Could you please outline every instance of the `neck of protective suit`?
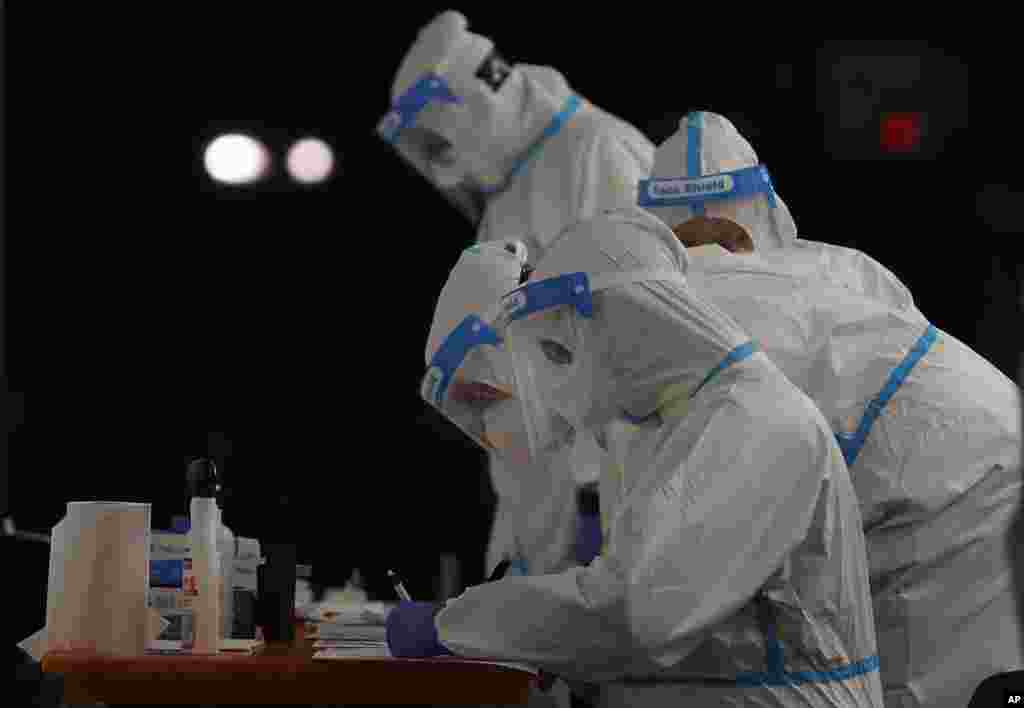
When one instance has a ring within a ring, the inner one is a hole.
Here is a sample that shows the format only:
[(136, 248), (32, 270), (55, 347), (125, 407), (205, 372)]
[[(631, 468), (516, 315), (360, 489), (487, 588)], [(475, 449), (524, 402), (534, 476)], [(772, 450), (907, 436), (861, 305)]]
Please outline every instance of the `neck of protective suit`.
[[(595, 291), (590, 317), (574, 317), (571, 322), (546, 320), (527, 322), (530, 338), (559, 340), (572, 353), (573, 365), (552, 376), (544, 393), (550, 398), (573, 398), (573, 425), (594, 431), (626, 413), (631, 418), (645, 418), (665, 403), (666, 390), (694, 392), (712, 370), (736, 348), (749, 342), (749, 337), (725, 314), (695, 296), (682, 277), (675, 279), (639, 279)], [(583, 271), (593, 278), (614, 278), (617, 274), (674, 271), (684, 276), (688, 267), (687, 252), (664, 224), (641, 209), (625, 209), (608, 213), (570, 228), (552, 244), (530, 281), (542, 281), (566, 272)]]
[(638, 200), (639, 205), (650, 210), (672, 228), (712, 209), (744, 227), (750, 235), (757, 250), (763, 251), (789, 247), (796, 238), (796, 225), (788, 208), (776, 193), (767, 168), (759, 162), (755, 152), (730, 121), (718, 114), (707, 112), (693, 112), (683, 118), (678, 131), (657, 148), (651, 179), (641, 181)]

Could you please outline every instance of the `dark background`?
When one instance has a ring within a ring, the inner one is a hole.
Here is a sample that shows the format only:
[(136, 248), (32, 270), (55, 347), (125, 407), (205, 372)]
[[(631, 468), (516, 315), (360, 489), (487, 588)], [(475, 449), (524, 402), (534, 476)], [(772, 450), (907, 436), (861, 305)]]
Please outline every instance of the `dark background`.
[[(229, 488), (224, 520), (240, 535), (292, 539), (320, 582), (341, 585), (353, 565), (364, 568), (372, 587), (386, 593), (381, 571), (392, 566), (405, 572), (413, 596), (432, 597), (440, 552), (458, 553), (465, 583), (478, 582), (494, 498), (478, 455), (454, 428), (440, 424), (416, 395), (435, 298), (460, 250), (474, 240), (474, 230), (374, 136), (374, 126), (388, 108), (391, 80), (416, 31), (441, 8), (374, 7), (319, 17), (320, 7), (238, 10), (215, 18), (197, 4), (181, 18), (139, 14), (110, 20), (62, 18), (60, 35), (7, 29), (5, 349), (8, 493), (3, 504), (21, 528), (47, 530), (60, 519), (67, 500), (151, 500), (158, 528), (185, 510), (183, 456), (203, 453), (217, 456)], [(581, 18), (466, 7), (472, 30), (492, 38), (507, 59), (557, 67), (581, 95), (636, 125), (658, 144), (689, 109), (723, 112), (751, 140), (797, 220), (801, 236), (859, 248), (880, 260), (907, 284), (924, 314), (1015, 378), (1020, 349), (1020, 220), (1005, 125), (988, 111), (969, 129), (967, 66), (998, 61), (964, 45), (919, 41), (723, 40), (636, 20)], [(202, 165), (202, 149), (221, 132), (246, 132), (262, 140), (278, 159), (278, 172), (256, 187), (224, 188), (211, 182)], [(11, 628), (18, 640), (43, 625), (47, 548), (2, 538), (5, 566), (16, 569), (20, 611)], [(311, 187), (294, 184), (280, 167), (290, 142), (309, 135), (329, 142), (339, 163), (331, 180)], [(918, 112), (925, 130), (915, 152), (883, 150), (881, 119), (886, 112)], [(987, 69), (971, 73), (975, 84), (997, 80)]]

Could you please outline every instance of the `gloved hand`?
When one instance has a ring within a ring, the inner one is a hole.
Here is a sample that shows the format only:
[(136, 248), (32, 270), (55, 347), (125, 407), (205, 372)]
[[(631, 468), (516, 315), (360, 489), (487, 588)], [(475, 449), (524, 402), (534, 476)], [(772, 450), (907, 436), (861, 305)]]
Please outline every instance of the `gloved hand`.
[(574, 555), (577, 562), (583, 565), (589, 565), (594, 558), (600, 554), (603, 542), (600, 515), (582, 514), (577, 514), (576, 533)]
[(599, 491), (596, 484), (587, 484), (577, 489), (577, 511), (574, 555), (577, 562), (583, 565), (588, 565), (601, 551), (603, 542), (601, 525)]
[(401, 658), (424, 658), (452, 654), (439, 641), (434, 619), (443, 607), (441, 603), (423, 602), (403, 602), (389, 612), (386, 622), (386, 637), (389, 649), (393, 656)]

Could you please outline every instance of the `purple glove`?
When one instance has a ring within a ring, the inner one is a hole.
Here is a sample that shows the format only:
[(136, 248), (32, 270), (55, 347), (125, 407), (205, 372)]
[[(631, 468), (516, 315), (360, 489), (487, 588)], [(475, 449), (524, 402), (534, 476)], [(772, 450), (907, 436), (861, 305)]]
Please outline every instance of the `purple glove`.
[(386, 637), (389, 649), (392, 655), (399, 658), (424, 658), (452, 654), (439, 641), (434, 619), (443, 606), (439, 603), (423, 602), (408, 602), (404, 601), (388, 613), (386, 621)]
[(574, 552), (576, 561), (583, 565), (588, 565), (601, 552), (602, 544), (602, 534), (600, 516), (582, 513), (577, 515), (575, 547)]

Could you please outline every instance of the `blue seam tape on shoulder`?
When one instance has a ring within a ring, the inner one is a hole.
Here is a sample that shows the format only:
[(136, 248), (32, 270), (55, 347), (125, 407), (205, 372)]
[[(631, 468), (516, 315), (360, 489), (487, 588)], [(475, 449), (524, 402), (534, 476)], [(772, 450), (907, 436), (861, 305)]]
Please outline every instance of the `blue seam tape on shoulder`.
[(840, 432), (835, 435), (848, 465), (854, 464), (876, 420), (920, 360), (930, 349), (937, 337), (937, 329), (930, 323), (927, 329), (904, 359), (892, 372), (885, 385), (877, 396), (869, 402), (855, 433)]
[[(575, 114), (582, 104), (580, 97), (574, 94), (570, 96), (562, 110), (555, 115), (542, 134), (524, 153), (515, 163), (510, 171), (506, 181), (513, 179), (536, 155), (547, 141), (558, 134), (571, 117)], [(490, 190), (497, 191), (501, 187)]]
[[(699, 391), (717, 375), (731, 366), (749, 357), (759, 349), (758, 343), (750, 341), (733, 349), (714, 367), (708, 373), (703, 380), (687, 398), (691, 399), (696, 396)], [(643, 424), (657, 414), (657, 411), (641, 417), (634, 416), (622, 408), (621, 415), (629, 422), (635, 425)]]
[(744, 360), (752, 355), (758, 350), (758, 346), (756, 342), (750, 341), (733, 349), (710, 371), (701, 383), (689, 397), (692, 398), (709, 382), (720, 373), (734, 364)]

